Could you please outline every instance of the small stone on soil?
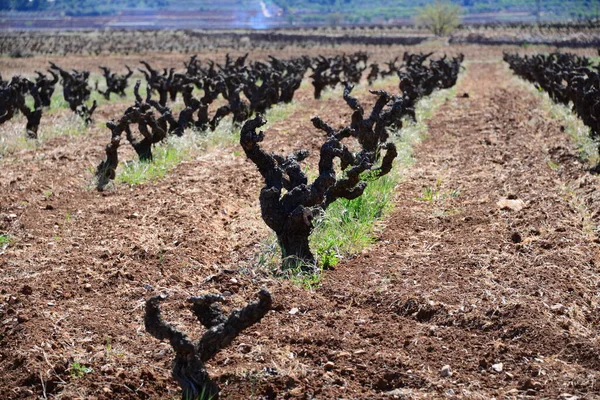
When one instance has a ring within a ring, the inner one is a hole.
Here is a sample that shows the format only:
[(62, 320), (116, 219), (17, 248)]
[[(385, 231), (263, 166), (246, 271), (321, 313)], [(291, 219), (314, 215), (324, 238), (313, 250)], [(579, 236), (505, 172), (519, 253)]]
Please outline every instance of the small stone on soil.
[(513, 200), (513, 199), (502, 198), (495, 204), (502, 210), (509, 210), (517, 212), (522, 210), (525, 206), (524, 200), (518, 199)]
[(385, 395), (393, 398), (402, 399), (412, 399), (413, 397), (413, 393), (412, 389), (403, 388), (400, 388), (384, 393)]
[(252, 346), (248, 344), (242, 343), (238, 346), (239, 351), (244, 354), (246, 354), (250, 352), (252, 348)]
[(448, 377), (452, 376), (453, 373), (451, 368), (450, 365), (444, 365), (441, 370), (440, 373), (442, 377)]
[(325, 371), (329, 371), (333, 369), (335, 365), (333, 362), (329, 361), (330, 362), (325, 363), (324, 367)]
[(109, 364), (104, 364), (106, 365), (101, 366), (100, 370), (104, 373), (109, 375), (113, 373), (114, 372), (114, 368)]
[(493, 364), (491, 367), (493, 371), (498, 372), (498, 373), (503, 371), (503, 363), (496, 363), (498, 364)]
[(564, 314), (568, 311), (567, 307), (562, 304), (558, 303), (556, 304), (555, 304), (550, 307), (552, 311), (556, 312), (557, 313)]
[(564, 400), (578, 400), (581, 398), (578, 396), (572, 395), (568, 393), (563, 393), (559, 395), (559, 399)]
[(295, 307), (293, 308), (289, 311), (289, 314), (294, 315), (298, 313), (299, 311), (299, 309)]
[(523, 382), (522, 384), (520, 388), (520, 389), (530, 391), (530, 390), (535, 391), (540, 389), (544, 386), (539, 382), (535, 381), (530, 378)]

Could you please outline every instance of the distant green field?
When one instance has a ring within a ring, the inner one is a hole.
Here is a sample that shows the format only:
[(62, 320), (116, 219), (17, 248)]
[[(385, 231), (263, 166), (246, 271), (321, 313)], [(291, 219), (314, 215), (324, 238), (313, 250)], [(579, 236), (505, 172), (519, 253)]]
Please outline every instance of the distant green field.
[[(141, 0), (50, 0), (2, 0), (0, 4), (0, 11), (59, 12), (69, 16), (92, 15), (108, 15), (127, 10), (142, 10), (203, 11), (234, 15), (238, 13), (250, 12), (261, 13), (266, 7), (273, 18), (287, 24), (312, 22), (335, 23), (382, 23), (414, 17), (418, 8), (434, 0), (263, 0)], [(534, 17), (539, 12), (543, 20), (557, 20), (591, 18), (597, 18), (600, 11), (600, 0), (454, 0), (453, 2), (462, 6), (465, 16), (485, 14), (497, 14), (501, 18), (527, 20), (529, 16)]]
[(217, 1), (199, 0), (109, 0), (99, 1), (93, 0), (55, 0), (51, 1), (45, 0), (0, 0), (0, 10), (13, 11), (44, 12), (59, 12), (74, 16), (115, 14), (120, 11), (131, 10), (174, 10), (213, 11), (227, 13), (252, 9), (260, 9), (259, 0), (221, 0)]
[[(317, 14), (329, 19), (333, 15), (350, 22), (370, 22), (376, 19), (381, 20), (386, 20), (398, 18), (409, 18), (415, 16), (420, 7), (432, 2), (432, 0), (373, 0), (369, 1), (359, 0), (272, 0), (277, 6), (281, 7), (288, 18), (303, 18), (311, 14)], [(538, 11), (538, 2), (540, 15), (546, 20), (564, 19), (597, 18), (600, 11), (600, 0), (463, 0), (452, 2), (462, 6), (465, 15), (490, 13), (531, 15), (535, 16)]]

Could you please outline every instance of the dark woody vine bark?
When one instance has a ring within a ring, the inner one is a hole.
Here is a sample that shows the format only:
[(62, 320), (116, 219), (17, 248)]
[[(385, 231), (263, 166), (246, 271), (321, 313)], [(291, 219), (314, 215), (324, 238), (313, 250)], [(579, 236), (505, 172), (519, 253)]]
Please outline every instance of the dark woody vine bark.
[(207, 329), (201, 338), (196, 343), (185, 334), (163, 320), (160, 309), (160, 303), (165, 300), (167, 296), (156, 296), (147, 300), (144, 320), (146, 331), (159, 340), (168, 340), (176, 354), (173, 362), (172, 375), (182, 389), (181, 400), (198, 399), (206, 399), (217, 400), (219, 395), (219, 387), (210, 377), (204, 364), (212, 358), (221, 350), (226, 347), (244, 330), (260, 321), (272, 307), (272, 296), (267, 290), (263, 289), (258, 293), (258, 299), (250, 303), (241, 309), (234, 310), (227, 316), (218, 304), (225, 300), (219, 295), (209, 294), (187, 299), (191, 306), (191, 310), (201, 324)]

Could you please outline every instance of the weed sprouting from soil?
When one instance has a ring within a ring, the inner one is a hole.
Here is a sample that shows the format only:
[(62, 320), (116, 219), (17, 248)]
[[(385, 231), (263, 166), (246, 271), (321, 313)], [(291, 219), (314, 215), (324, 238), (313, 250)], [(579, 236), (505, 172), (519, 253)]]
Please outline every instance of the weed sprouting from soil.
[(216, 395), (212, 395), (208, 393), (206, 387), (203, 387), (201, 392), (200, 392), (198, 396), (190, 396), (186, 395), (184, 396), (184, 400), (212, 400), (216, 399)]
[(189, 157), (190, 149), (180, 144), (177, 138), (173, 138), (160, 145), (154, 147), (153, 160), (150, 161), (144, 160), (131, 161), (125, 164), (122, 169), (117, 175), (115, 181), (118, 183), (125, 183), (131, 185), (135, 185), (162, 178), (177, 165)]
[(71, 363), (70, 368), (69, 367), (71, 377), (76, 379), (79, 378), (83, 377), (85, 375), (93, 372), (93, 368), (83, 365), (78, 362), (75, 362)]
[(210, 149), (231, 146), (239, 141), (239, 129), (225, 120), (213, 131), (199, 132), (189, 128), (182, 137), (173, 136), (162, 142), (155, 145), (152, 150), (153, 156), (152, 161), (132, 160), (120, 165), (115, 179), (115, 183), (124, 183), (130, 185), (140, 184), (163, 178), (175, 167), (185, 161), (197, 156)]
[(442, 182), (441, 178), (438, 178), (434, 186), (427, 186), (423, 187), (422, 192), (422, 196), (416, 199), (422, 201), (433, 201), (444, 200), (450, 198), (456, 198), (460, 196), (460, 188), (456, 188), (451, 190), (442, 190)]
[(50, 139), (61, 136), (80, 136), (86, 132), (86, 127), (78, 116), (70, 114), (61, 114), (49, 115), (50, 121), (46, 120), (45, 123), (40, 126), (37, 139), (29, 139), (23, 136), (23, 129), (22, 129), (24, 117), (20, 115), (14, 118), (14, 123), (12, 123), (5, 129), (0, 137), (0, 157), (6, 155), (23, 150), (34, 150), (40, 147), (41, 144)]
[(283, 120), (289, 117), (296, 111), (297, 107), (297, 101), (293, 101), (289, 103), (280, 103), (275, 105), (271, 108), (265, 113), (265, 117), (269, 123), (273, 123), (277, 121)]
[(0, 234), (0, 254), (2, 254), (8, 247), (9, 246), (13, 244), (15, 240), (14, 239), (11, 235), (7, 234)]

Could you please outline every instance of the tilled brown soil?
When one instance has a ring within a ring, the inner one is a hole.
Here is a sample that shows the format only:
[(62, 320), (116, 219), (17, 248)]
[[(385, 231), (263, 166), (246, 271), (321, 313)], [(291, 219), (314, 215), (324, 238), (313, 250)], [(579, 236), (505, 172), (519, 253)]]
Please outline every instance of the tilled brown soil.
[[(248, 268), (257, 245), (267, 233), (258, 216), (259, 176), (243, 157), (232, 156), (232, 149), (215, 150), (177, 167), (168, 179), (127, 189), (124, 185), (102, 195), (85, 188), (85, 176), (76, 176), (103, 141), (83, 150), (83, 142), (57, 138), (60, 151), (53, 159), (50, 148), (2, 163), (0, 206), (3, 228), (20, 239), (0, 256), (0, 313), (0, 398), (112, 399), (177, 398), (178, 388), (168, 375), (173, 354), (168, 346), (144, 334), (143, 299), (162, 291), (172, 294), (164, 315), (195, 336), (201, 333), (184, 306), (185, 297), (207, 291), (228, 292), (229, 305), (238, 306), (251, 299), (260, 287), (268, 287), (275, 296), (275, 309), (209, 363), (209, 372), (221, 384), (223, 398), (242, 399), (317, 398), (321, 399), (438, 398), (600, 398), (600, 346), (598, 342), (600, 302), (599, 254), (595, 228), (599, 220), (593, 208), (599, 181), (585, 171), (558, 120), (552, 120), (540, 106), (540, 100), (516, 82), (502, 63), (493, 62), (472, 63), (457, 89), (458, 97), (444, 104), (429, 123), (429, 137), (416, 149), (416, 162), (398, 189), (398, 202), (377, 244), (326, 274), (321, 287), (310, 292)], [(299, 111), (272, 126), (270, 149), (287, 151), (301, 147), (317, 148), (320, 140), (310, 128), (309, 116), (320, 111), (329, 122), (340, 123), (349, 116), (339, 98), (316, 103), (303, 93)], [(73, 361), (94, 369), (78, 378), (72, 374)], [(54, 182), (52, 196), (45, 196), (43, 182)]]
[[(415, 166), (398, 190), (399, 203), (377, 245), (327, 274), (324, 284), (309, 297), (276, 292), (281, 308), (261, 324), (253, 349), (248, 355), (238, 355), (240, 361), (263, 356), (265, 363), (249, 362), (247, 371), (265, 370), (257, 377), (261, 390), (245, 379), (224, 390), (234, 399), (237, 393), (278, 393), (276, 397), (325, 398), (550, 398), (599, 398), (600, 390), (599, 300), (600, 284), (597, 265), (600, 261), (596, 234), (597, 218), (591, 213), (599, 184), (572, 155), (575, 151), (562, 131), (560, 121), (549, 119), (536, 97), (515, 82), (501, 63), (472, 63), (458, 90), (459, 97), (443, 106), (429, 124), (429, 138), (417, 149)], [(272, 366), (278, 367), (276, 377), (266, 376)], [(293, 307), (301, 312), (288, 314)], [(226, 366), (215, 369), (226, 373)]]
[[(163, 397), (178, 390), (162, 365), (143, 367), (143, 360), (157, 348), (168, 363), (166, 348), (151, 337), (143, 337), (143, 300), (154, 293), (169, 292), (175, 304), (194, 294), (207, 290), (227, 291), (232, 294), (230, 303), (238, 305), (250, 299), (259, 286), (272, 287), (273, 282), (257, 282), (253, 275), (239, 275), (253, 263), (260, 244), (268, 236), (268, 229), (260, 218), (258, 201), (261, 179), (255, 167), (245, 159), (238, 145), (213, 148), (177, 166), (166, 179), (135, 186), (119, 185), (102, 193), (94, 190), (89, 169), (102, 159), (110, 132), (95, 124), (82, 136), (58, 136), (42, 142), (37, 149), (17, 151), (0, 160), (0, 231), (9, 233), (15, 240), (0, 257), (1, 278), (0, 319), (0, 398), (23, 398), (51, 396), (58, 398), (88, 397), (95, 394), (115, 398)], [(312, 86), (300, 89), (286, 119), (273, 120), (266, 128), (265, 148), (284, 154), (306, 147), (316, 155), (324, 137), (312, 125), (309, 118), (316, 114), (336, 126), (350, 121), (350, 110), (343, 101), (340, 88), (321, 100), (312, 100)], [(100, 106), (95, 119), (106, 120), (119, 114), (128, 104), (117, 102)], [(74, 362), (90, 367), (95, 372), (82, 377), (72, 377)], [(376, 98), (360, 87), (355, 94), (367, 104)], [(132, 155), (124, 145), (122, 162)], [(392, 91), (397, 83), (390, 80), (387, 89)], [(311, 157), (308, 162), (314, 164), (318, 157)], [(69, 109), (55, 112), (68, 115)]]

